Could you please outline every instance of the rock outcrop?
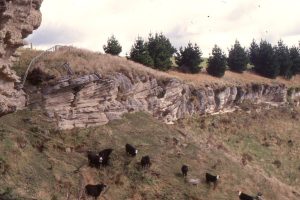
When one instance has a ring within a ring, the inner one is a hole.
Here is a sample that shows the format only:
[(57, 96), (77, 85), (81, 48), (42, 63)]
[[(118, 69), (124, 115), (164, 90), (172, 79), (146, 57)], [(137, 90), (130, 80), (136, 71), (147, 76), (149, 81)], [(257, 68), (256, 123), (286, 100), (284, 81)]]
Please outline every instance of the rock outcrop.
[(26, 98), (25, 97), (25, 93), (21, 90), (15, 89), (15, 84), (20, 81), (19, 78), (11, 68), (11, 63), (15, 57), (15, 52), (17, 48), (24, 45), (23, 39), (27, 37), (34, 30), (40, 26), (41, 20), (41, 14), (39, 10), (42, 2), (42, 0), (0, 0), (0, 116), (14, 111), (23, 108), (25, 105)]
[[(76, 127), (86, 127), (106, 124), (108, 121), (120, 118), (124, 113), (140, 111), (145, 111), (162, 120), (166, 123), (171, 123), (178, 119), (183, 118), (187, 116), (230, 111), (243, 102), (248, 101), (252, 103), (267, 103), (280, 104), (288, 102), (288, 90), (284, 85), (253, 84), (242, 86), (232, 86), (215, 88), (209, 87), (196, 88), (193, 86), (172, 78), (160, 80), (152, 76), (139, 76), (125, 75), (121, 73), (116, 73), (111, 75), (103, 77), (96, 74), (92, 74), (74, 78), (63, 78), (59, 81), (48, 85), (43, 88), (39, 96), (39, 102), (35, 91), (35, 96), (30, 101), (33, 106), (38, 104), (46, 110), (49, 116), (55, 120), (61, 129), (70, 129)], [(295, 101), (300, 101), (300, 92), (293, 91), (289, 96)]]

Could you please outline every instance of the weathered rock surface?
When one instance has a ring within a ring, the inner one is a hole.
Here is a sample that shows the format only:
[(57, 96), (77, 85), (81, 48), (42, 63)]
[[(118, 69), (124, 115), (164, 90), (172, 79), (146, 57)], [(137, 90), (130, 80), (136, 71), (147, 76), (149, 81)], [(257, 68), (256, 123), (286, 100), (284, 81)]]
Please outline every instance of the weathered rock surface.
[(17, 48), (24, 45), (23, 39), (33, 32), (32, 31), (40, 26), (41, 20), (41, 14), (39, 10), (42, 0), (0, 0), (0, 116), (14, 111), (23, 108), (25, 105), (26, 98), (25, 97), (25, 93), (21, 90), (15, 90), (15, 83), (20, 82), (19, 78), (11, 68), (11, 61), (15, 59), (14, 54)]
[[(268, 103), (279, 104), (287, 102), (287, 88), (283, 85), (262, 85), (254, 84), (243, 86), (235, 86), (219, 88), (215, 89), (210, 87), (196, 88), (190, 85), (184, 83), (176, 79), (159, 80), (152, 76), (127, 76), (121, 73), (116, 73), (111, 75), (104, 77), (95, 74), (87, 75), (77, 78), (64, 78), (57, 82), (50, 84), (43, 88), (38, 102), (36, 97), (32, 97), (30, 101), (34, 105), (38, 104), (46, 110), (49, 116), (53, 118), (62, 129), (70, 129), (76, 127), (86, 127), (106, 124), (108, 121), (120, 118), (124, 113), (140, 111), (145, 111), (162, 120), (166, 123), (171, 123), (179, 119), (187, 116), (230, 111), (240, 103), (247, 101), (254, 103)], [(296, 101), (300, 102), (300, 93), (295, 91), (289, 97)]]

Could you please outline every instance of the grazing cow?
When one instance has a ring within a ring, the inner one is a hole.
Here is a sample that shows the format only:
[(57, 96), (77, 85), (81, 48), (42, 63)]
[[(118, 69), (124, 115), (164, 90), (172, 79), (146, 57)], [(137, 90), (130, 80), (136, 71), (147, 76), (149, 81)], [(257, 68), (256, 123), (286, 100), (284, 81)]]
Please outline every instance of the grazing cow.
[(105, 149), (99, 152), (99, 157), (106, 158), (104, 157), (109, 157), (113, 150), (114, 149)]
[(242, 200), (260, 200), (262, 198), (262, 194), (260, 193), (259, 193), (255, 196), (251, 196), (240, 191), (239, 192), (239, 199)]
[(240, 190), (239, 192), (239, 199), (242, 200), (254, 200), (254, 197), (251, 196), (241, 192)]
[(113, 150), (114, 149), (105, 149), (99, 152), (99, 156), (100, 164), (104, 166), (107, 166), (110, 158), (110, 155)]
[(89, 151), (88, 150), (87, 155), (89, 161), (89, 165), (90, 167), (94, 167), (99, 168), (100, 166), (100, 164), (102, 161), (101, 157), (100, 159), (99, 157), (95, 152), (91, 152)]
[(143, 156), (141, 160), (141, 164), (142, 168), (149, 167), (150, 167), (151, 163), (150, 161), (150, 157), (148, 156)]
[(181, 170), (183, 177), (187, 176), (188, 168), (188, 166), (187, 165), (183, 165), (181, 168)]
[(215, 189), (217, 184), (220, 177), (219, 175), (215, 176), (208, 173), (206, 173), (206, 183), (210, 185), (210, 183), (213, 183), (214, 185), (214, 189)]
[[(100, 165), (105, 167), (106, 166), (109, 164), (110, 157), (103, 157), (101, 161), (100, 160)], [(100, 158), (101, 160), (101, 157)]]
[(136, 155), (138, 152), (138, 150), (131, 145), (130, 144), (126, 144), (125, 146), (127, 154), (131, 155), (132, 157), (136, 156)]
[(87, 195), (94, 197), (95, 200), (97, 200), (101, 193), (107, 186), (104, 184), (102, 184), (92, 185), (89, 184), (85, 186), (85, 191)]

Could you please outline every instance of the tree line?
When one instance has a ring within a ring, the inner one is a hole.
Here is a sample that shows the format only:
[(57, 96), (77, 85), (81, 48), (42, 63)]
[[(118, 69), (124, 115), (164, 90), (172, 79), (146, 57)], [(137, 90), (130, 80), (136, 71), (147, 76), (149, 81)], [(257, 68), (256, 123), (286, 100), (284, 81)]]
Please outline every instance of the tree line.
[[(281, 40), (274, 46), (266, 40), (261, 40), (258, 44), (254, 39), (252, 42), (249, 49), (243, 48), (237, 39), (233, 45), (228, 51), (228, 57), (221, 48), (216, 45), (213, 48), (207, 62), (208, 64), (206, 70), (210, 75), (217, 77), (222, 77), (227, 69), (238, 73), (242, 73), (247, 70), (253, 70), (259, 75), (270, 78), (275, 78), (280, 75), (288, 79), (297, 74), (300, 74), (300, 48), (296, 46), (289, 47)], [(172, 65), (171, 57), (175, 56), (175, 62), (178, 66), (178, 70), (179, 70), (185, 73), (197, 73), (202, 69), (201, 64), (204, 60), (202, 56), (202, 52), (199, 46), (190, 42), (185, 47), (181, 47), (177, 50), (166, 36), (161, 33), (156, 33), (155, 35), (149, 33), (148, 40), (144, 40), (142, 37), (138, 37), (133, 44), (129, 53), (126, 57), (131, 60), (149, 67), (160, 70), (165, 71), (170, 69)], [(122, 52), (122, 48), (115, 36), (111, 36), (103, 47), (106, 54), (118, 55)], [(249, 68), (250, 63), (253, 67)]]

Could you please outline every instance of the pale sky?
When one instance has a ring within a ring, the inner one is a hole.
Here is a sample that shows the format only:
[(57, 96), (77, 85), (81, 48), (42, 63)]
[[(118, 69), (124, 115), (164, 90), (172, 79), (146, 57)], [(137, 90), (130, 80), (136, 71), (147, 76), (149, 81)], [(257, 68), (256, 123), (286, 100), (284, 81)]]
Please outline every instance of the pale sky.
[(44, 0), (41, 9), (43, 16), (42, 25), (26, 40), (33, 43), (34, 47), (39, 48), (46, 48), (58, 44), (73, 45), (79, 47), (104, 52), (102, 47), (113, 33), (123, 47), (122, 55), (129, 51), (137, 36), (141, 36), (147, 40), (149, 32), (163, 32), (170, 40), (175, 47), (185, 46), (190, 41), (199, 45), (204, 55), (207, 56), (215, 44), (219, 45), (227, 54), (227, 49), (231, 47), (237, 38), (242, 45), (248, 47), (253, 38), (257, 40), (265, 39), (275, 45), (280, 38), (289, 46), (297, 45), (300, 38), (300, 0)]

